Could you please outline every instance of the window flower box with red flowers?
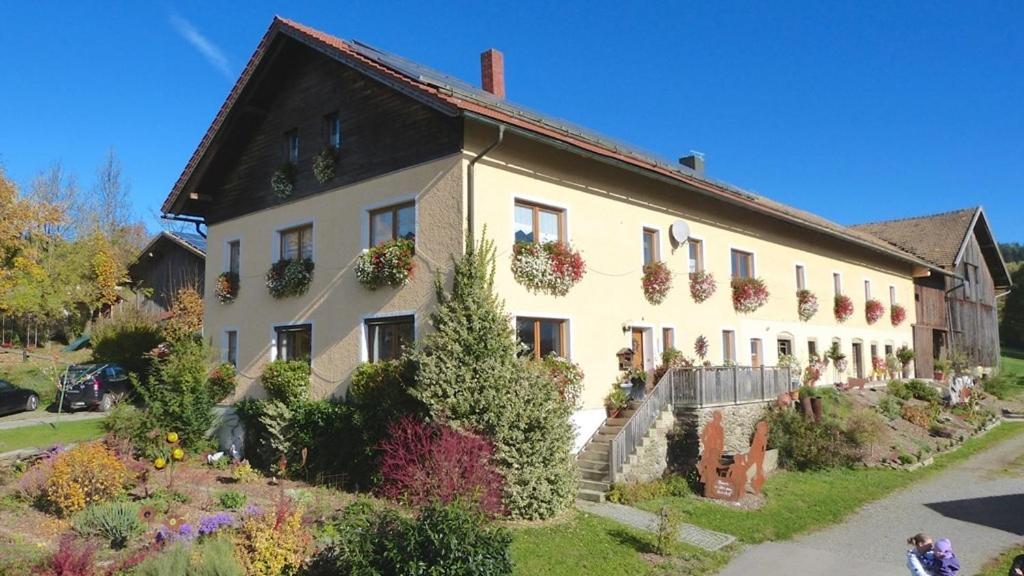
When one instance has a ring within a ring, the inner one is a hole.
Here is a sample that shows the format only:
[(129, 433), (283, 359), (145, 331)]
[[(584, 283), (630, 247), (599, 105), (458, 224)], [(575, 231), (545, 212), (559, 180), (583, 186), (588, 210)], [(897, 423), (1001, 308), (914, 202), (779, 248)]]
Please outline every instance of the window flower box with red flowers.
[(651, 303), (656, 305), (662, 303), (670, 290), (672, 285), (672, 274), (665, 262), (657, 261), (643, 267), (642, 287), (646, 298)]
[(712, 296), (716, 292), (717, 285), (713, 275), (709, 272), (702, 270), (689, 274), (690, 286), (690, 293), (693, 300), (697, 303), (702, 303)]
[(809, 290), (804, 289), (797, 291), (798, 307), (798, 313), (800, 320), (806, 322), (815, 316), (819, 308), (818, 300), (815, 294)]
[(514, 244), (511, 267), (515, 280), (533, 292), (541, 292), (557, 296), (564, 296), (577, 283), (581, 280), (586, 271), (586, 266), (579, 252), (566, 243), (556, 242), (535, 243), (521, 242)]
[(299, 296), (305, 294), (308, 289), (313, 277), (314, 263), (309, 259), (296, 260), (281, 259), (271, 267), (266, 276), (266, 283), (269, 293), (276, 299), (292, 296)]
[(239, 288), (239, 278), (237, 273), (225, 271), (221, 273), (217, 279), (215, 289), (215, 295), (219, 302), (224, 303), (229, 303), (235, 300), (238, 294)]
[(401, 238), (385, 242), (366, 250), (358, 257), (355, 270), (358, 281), (370, 290), (375, 290), (384, 286), (401, 287), (407, 284), (413, 275), (414, 265), (414, 244), (412, 240)]
[(865, 309), (865, 313), (866, 319), (869, 325), (874, 324), (885, 315), (885, 308), (882, 302), (876, 299), (870, 299), (866, 302)]
[(902, 305), (896, 304), (891, 306), (890, 311), (890, 315), (892, 326), (896, 327), (902, 324), (906, 319), (906, 309)]
[(733, 278), (731, 283), (732, 289), (732, 297), (734, 309), (738, 312), (745, 313), (752, 313), (761, 307), (767, 302), (769, 295), (765, 282), (759, 278)]
[(853, 315), (854, 309), (854, 305), (852, 299), (846, 295), (836, 295), (834, 302), (834, 315), (837, 321), (841, 323), (846, 321)]

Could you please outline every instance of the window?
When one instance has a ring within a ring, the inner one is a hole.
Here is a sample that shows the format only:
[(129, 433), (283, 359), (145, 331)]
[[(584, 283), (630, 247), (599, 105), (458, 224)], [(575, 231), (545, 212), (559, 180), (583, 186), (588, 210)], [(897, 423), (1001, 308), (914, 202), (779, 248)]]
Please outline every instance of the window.
[(834, 292), (837, 296), (842, 294), (842, 279), (840, 273), (833, 273), (834, 287)]
[(313, 237), (313, 228), (312, 223), (302, 226), (286, 230), (280, 232), (280, 258), (283, 260), (297, 260), (312, 259)]
[(302, 360), (307, 362), (311, 361), (311, 343), (312, 337), (310, 324), (275, 327), (276, 337), (276, 359), (288, 361)]
[(865, 280), (864, 283), (865, 297), (865, 301), (872, 300), (871, 280)]
[(818, 358), (817, 344), (816, 340), (808, 340), (808, 356), (809, 362), (814, 359)]
[(658, 231), (653, 229), (644, 228), (642, 232), (643, 252), (643, 265), (646, 266), (656, 262), (660, 259)]
[(878, 356), (878, 345), (873, 343), (870, 346), (870, 354), (872, 359), (877, 358)]
[(662, 328), (662, 334), (663, 350), (667, 350), (675, 348), (674, 343), (674, 328)]
[(367, 357), (370, 362), (376, 362), (396, 359), (400, 357), (404, 346), (411, 344), (414, 340), (414, 315), (383, 318), (372, 318), (365, 321), (367, 344)]
[(723, 363), (735, 363), (735, 332), (730, 330), (725, 330), (722, 332), (723, 338)]
[(777, 340), (778, 354), (780, 356), (787, 356), (793, 354), (793, 347), (792, 340), (785, 338), (780, 338)]
[(566, 335), (566, 320), (518, 317), (516, 321), (517, 337), (526, 347), (526, 354), (538, 359), (553, 353), (563, 358), (567, 356)]
[(802, 265), (795, 265), (796, 279), (797, 291), (805, 290), (806, 288), (805, 267)]
[(976, 300), (978, 296), (979, 281), (978, 266), (965, 263), (964, 266), (964, 294), (966, 299), (971, 300)]
[(299, 135), (297, 129), (289, 130), (285, 135), (286, 157), (288, 162), (297, 163), (299, 158)]
[(894, 354), (894, 346), (891, 344), (886, 344), (884, 347), (886, 357), (887, 357)]
[(325, 126), (325, 130), (327, 138), (327, 145), (335, 149), (340, 148), (341, 142), (341, 125), (340, 118), (337, 112), (324, 116)]
[(750, 253), (734, 249), (731, 251), (732, 259), (732, 277), (737, 278), (752, 278), (754, 275), (754, 256)]
[(893, 305), (897, 304), (896, 294), (896, 290), (895, 286), (890, 285), (889, 290), (890, 304)]
[(703, 252), (703, 244), (702, 240), (690, 238), (688, 241), (689, 259), (689, 272), (692, 273), (704, 271)]
[(515, 214), (514, 242), (562, 242), (564, 237), (564, 211), (557, 209), (516, 201), (514, 210)]
[(385, 242), (401, 238), (414, 241), (416, 233), (416, 211), (414, 202), (400, 204), (370, 211), (370, 239), (371, 247), (376, 246)]
[(235, 240), (228, 243), (228, 271), (238, 276), (240, 269), (240, 240)]
[(751, 367), (758, 368), (762, 366), (763, 359), (762, 352), (762, 339), (751, 339), (750, 343), (751, 359)]
[(237, 337), (238, 335), (236, 330), (230, 330), (225, 332), (226, 338), (226, 351), (225, 358), (227, 362), (237, 367), (237, 348), (238, 344)]

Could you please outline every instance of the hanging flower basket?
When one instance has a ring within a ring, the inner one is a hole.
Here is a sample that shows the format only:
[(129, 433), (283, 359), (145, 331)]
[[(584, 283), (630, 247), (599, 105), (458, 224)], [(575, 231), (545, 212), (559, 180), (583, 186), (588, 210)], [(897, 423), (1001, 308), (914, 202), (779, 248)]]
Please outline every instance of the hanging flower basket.
[(841, 323), (844, 322), (851, 317), (854, 311), (854, 305), (852, 299), (846, 295), (836, 295), (834, 301), (834, 315), (837, 321)]
[(809, 290), (804, 289), (797, 292), (798, 306), (798, 314), (801, 321), (808, 321), (815, 316), (819, 308), (818, 300), (815, 294)]
[(902, 305), (896, 304), (891, 306), (890, 310), (890, 314), (892, 326), (896, 327), (902, 324), (906, 319), (906, 309)]
[(284, 199), (290, 197), (293, 192), (296, 174), (296, 166), (289, 162), (282, 165), (273, 175), (271, 179), (271, 186), (273, 191), (279, 198)]
[(697, 303), (701, 303), (705, 301), (715, 293), (717, 286), (715, 279), (711, 273), (703, 270), (696, 272), (690, 273), (689, 277), (690, 281), (690, 293), (693, 300)]
[(512, 270), (514, 279), (531, 291), (546, 293), (557, 296), (564, 296), (585, 275), (586, 267), (581, 255), (568, 244), (556, 242), (537, 243), (522, 242), (514, 244), (512, 259)]
[(302, 260), (280, 260), (271, 267), (266, 276), (266, 283), (270, 294), (275, 298), (281, 298), (302, 295), (307, 291), (313, 277), (314, 263), (308, 259)]
[(752, 313), (761, 307), (767, 302), (769, 295), (767, 288), (763, 280), (759, 278), (733, 278), (731, 283), (733, 292), (732, 297), (734, 309), (738, 312), (745, 313)]
[(642, 286), (645, 296), (649, 302), (656, 305), (662, 302), (671, 288), (672, 284), (672, 274), (665, 262), (657, 261), (643, 267)]
[(239, 278), (237, 273), (231, 272), (222, 272), (217, 279), (215, 290), (215, 294), (218, 300), (222, 303), (229, 303), (235, 300), (238, 294), (239, 286)]
[(407, 284), (412, 276), (414, 265), (414, 243), (410, 239), (398, 238), (378, 245), (363, 252), (359, 257), (356, 263), (356, 276), (359, 282), (372, 291), (384, 286), (401, 287)]
[(865, 313), (866, 319), (869, 325), (874, 324), (885, 315), (885, 308), (882, 302), (876, 299), (871, 299), (866, 302), (865, 309)]
[(337, 153), (336, 149), (330, 146), (325, 146), (314, 158), (312, 169), (315, 177), (319, 183), (324, 184), (335, 178), (336, 157)]

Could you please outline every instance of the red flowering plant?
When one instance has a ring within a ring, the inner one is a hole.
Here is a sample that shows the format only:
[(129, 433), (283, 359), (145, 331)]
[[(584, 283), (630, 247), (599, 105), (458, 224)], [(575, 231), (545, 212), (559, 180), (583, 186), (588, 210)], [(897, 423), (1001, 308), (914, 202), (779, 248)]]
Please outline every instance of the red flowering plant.
[(898, 304), (893, 304), (890, 309), (890, 314), (891, 322), (894, 327), (901, 325), (906, 319), (906, 310), (903, 306)]
[(798, 314), (801, 321), (808, 321), (815, 316), (819, 308), (818, 300), (815, 294), (809, 290), (804, 289), (797, 292), (798, 308)]
[(759, 278), (733, 278), (731, 283), (733, 292), (732, 297), (734, 309), (738, 312), (745, 313), (750, 313), (757, 310), (767, 302), (769, 295), (765, 282)]
[(227, 271), (221, 273), (217, 278), (215, 289), (215, 294), (219, 302), (224, 303), (232, 302), (237, 296), (239, 288), (239, 277), (237, 273)]
[(702, 303), (712, 296), (716, 292), (717, 285), (713, 275), (709, 272), (703, 270), (689, 273), (690, 287), (690, 293), (693, 300), (697, 303)]
[(651, 303), (656, 305), (663, 302), (672, 285), (672, 274), (665, 262), (657, 261), (643, 267), (642, 287), (646, 298)]
[(885, 315), (885, 308), (882, 302), (876, 299), (870, 299), (866, 301), (865, 310), (865, 314), (868, 324), (874, 324)]
[(579, 252), (566, 243), (556, 242), (535, 243), (529, 242), (519, 242), (514, 245), (512, 259), (512, 271), (515, 279), (529, 290), (535, 292), (542, 292), (557, 296), (564, 296), (577, 283), (581, 280), (586, 271), (586, 266)]
[(849, 296), (840, 294), (835, 296), (834, 303), (834, 315), (837, 320), (842, 323), (851, 317), (854, 311), (854, 305), (852, 300)]
[(384, 286), (399, 287), (406, 285), (412, 277), (414, 266), (414, 241), (404, 238), (399, 238), (379, 244), (363, 252), (357, 259), (355, 272), (359, 282), (371, 290), (375, 290)]

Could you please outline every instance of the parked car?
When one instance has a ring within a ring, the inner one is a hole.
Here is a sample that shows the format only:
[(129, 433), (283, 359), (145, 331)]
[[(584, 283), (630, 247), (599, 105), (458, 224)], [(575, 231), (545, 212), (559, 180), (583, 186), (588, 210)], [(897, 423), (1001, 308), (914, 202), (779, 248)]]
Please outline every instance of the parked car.
[[(109, 411), (114, 404), (126, 395), (130, 387), (130, 381), (126, 370), (118, 364), (84, 364), (70, 366), (61, 379), (63, 393), (62, 410), (72, 410), (82, 408)], [(61, 391), (58, 390), (57, 402), (61, 402)]]
[(23, 411), (33, 411), (38, 407), (39, 399), (35, 392), (16, 386), (8, 381), (0, 380), (0, 415), (8, 414)]

